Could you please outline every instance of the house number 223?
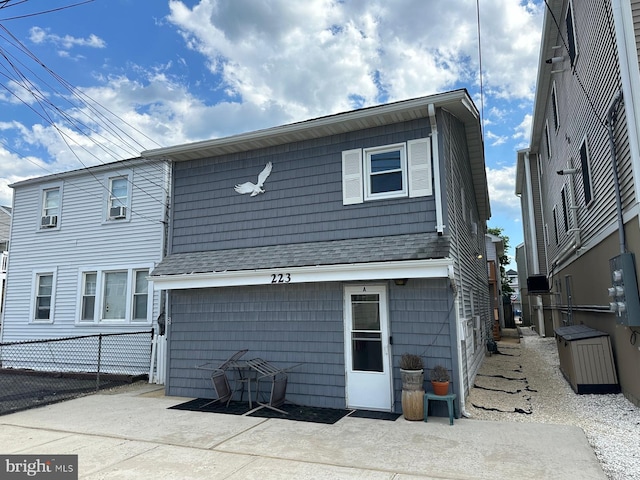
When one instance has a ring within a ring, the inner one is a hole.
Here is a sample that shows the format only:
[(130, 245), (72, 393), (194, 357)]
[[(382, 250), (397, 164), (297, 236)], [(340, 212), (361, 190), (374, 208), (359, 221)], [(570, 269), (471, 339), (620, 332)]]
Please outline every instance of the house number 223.
[(288, 273), (283, 273), (285, 274), (279, 273), (281, 274), (271, 274), (271, 282), (272, 284), (285, 283), (290, 283), (291, 279), (291, 275)]

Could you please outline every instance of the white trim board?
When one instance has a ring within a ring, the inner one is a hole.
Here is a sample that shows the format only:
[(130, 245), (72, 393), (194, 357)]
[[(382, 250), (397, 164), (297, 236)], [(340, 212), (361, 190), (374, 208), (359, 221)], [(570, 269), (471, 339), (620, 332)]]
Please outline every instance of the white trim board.
[(153, 281), (153, 290), (166, 290), (258, 285), (273, 285), (301, 283), (316, 283), (338, 281), (353, 281), (420, 278), (449, 278), (449, 266), (453, 264), (451, 259), (438, 259), (436, 260), (417, 260), (394, 262), (376, 262), (368, 263), (315, 266), (236, 271), (215, 272), (154, 276), (148, 278)]

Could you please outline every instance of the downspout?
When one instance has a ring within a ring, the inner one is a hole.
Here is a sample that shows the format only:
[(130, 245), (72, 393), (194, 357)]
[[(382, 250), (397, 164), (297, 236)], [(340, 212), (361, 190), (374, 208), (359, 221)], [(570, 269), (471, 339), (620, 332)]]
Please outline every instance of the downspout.
[(537, 246), (537, 238), (535, 226), (535, 213), (533, 207), (534, 198), (533, 193), (533, 188), (530, 169), (530, 159), (529, 152), (525, 152), (525, 175), (527, 195), (530, 200), (528, 203), (529, 215), (529, 228), (532, 240), (532, 247), (531, 251), (532, 255), (533, 274), (540, 274)]
[(458, 361), (458, 374), (459, 384), (458, 388), (460, 401), (460, 412), (462, 417), (469, 418), (472, 416), (465, 409), (465, 390), (466, 386), (464, 382), (464, 369), (461, 344), (460, 340), (465, 336), (462, 330), (462, 325), (460, 321), (459, 308), (459, 296), (455, 281), (455, 275), (453, 267), (449, 265), (448, 273), (451, 287), (453, 291), (454, 299), (455, 318), (456, 328), (455, 330), (458, 338), (455, 339)]
[(623, 99), (622, 91), (620, 90), (613, 99), (609, 107), (607, 114), (607, 124), (609, 136), (609, 141), (612, 160), (612, 164), (617, 216), (619, 236), (619, 243), (620, 253), (625, 253), (626, 249), (626, 244), (621, 196), (617, 164), (617, 156), (613, 128), (618, 112), (619, 107), (622, 105)]
[(434, 173), (434, 192), (436, 212), (436, 231), (439, 236), (443, 235), (444, 230), (441, 191), (440, 166), (439, 155), (439, 147), (438, 132), (435, 108), (434, 104), (428, 104), (428, 111), (430, 119), (431, 130), (432, 148), (433, 167)]

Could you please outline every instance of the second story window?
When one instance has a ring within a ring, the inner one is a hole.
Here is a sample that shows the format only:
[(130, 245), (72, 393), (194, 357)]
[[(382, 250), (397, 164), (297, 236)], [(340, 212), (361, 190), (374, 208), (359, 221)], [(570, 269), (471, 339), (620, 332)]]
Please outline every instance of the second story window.
[(128, 215), (129, 205), (129, 182), (128, 177), (124, 176), (119, 177), (114, 177), (109, 179), (109, 196), (107, 208), (107, 216), (109, 220), (113, 220), (126, 219)]
[(40, 228), (56, 228), (58, 225), (60, 213), (60, 188), (57, 187), (43, 190), (41, 219)]
[(405, 197), (422, 197), (432, 195), (431, 144), (430, 138), (423, 138), (395, 144), (342, 151), (343, 205), (362, 203), (366, 201), (398, 198)]
[(365, 198), (388, 198), (398, 196), (405, 196), (407, 191), (406, 180), (406, 157), (404, 144), (382, 148), (370, 149), (364, 149), (365, 159), (365, 169), (368, 179), (366, 182)]
[(577, 51), (574, 22), (573, 15), (572, 3), (573, 2), (569, 1), (565, 22), (566, 22), (567, 36), (567, 45), (568, 53), (572, 68), (575, 65), (575, 61), (577, 56)]

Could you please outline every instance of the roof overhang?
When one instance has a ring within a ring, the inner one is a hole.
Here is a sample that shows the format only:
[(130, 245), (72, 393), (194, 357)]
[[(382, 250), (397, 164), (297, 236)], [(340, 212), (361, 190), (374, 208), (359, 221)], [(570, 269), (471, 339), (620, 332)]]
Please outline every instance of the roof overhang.
[(479, 113), (467, 91), (461, 89), (453, 91), (336, 114), (296, 123), (220, 138), (180, 145), (144, 151), (140, 156), (150, 159), (163, 159), (179, 162), (214, 157), (340, 134), (422, 118), (428, 118), (428, 108), (431, 104), (438, 108), (445, 109), (461, 121), (465, 126), (471, 168), (480, 215), (485, 220), (490, 218), (490, 209), (484, 157), (484, 148)]
[(273, 285), (276, 289), (279, 285), (290, 284), (327, 282), (365, 281), (397, 279), (430, 278), (448, 278), (452, 261), (448, 259), (429, 259), (425, 260), (390, 262), (377, 262), (354, 264), (326, 265), (286, 268), (221, 272), (193, 273), (187, 274), (150, 276), (149, 280), (153, 282), (153, 290), (167, 290), (230, 287), (257, 285)]

